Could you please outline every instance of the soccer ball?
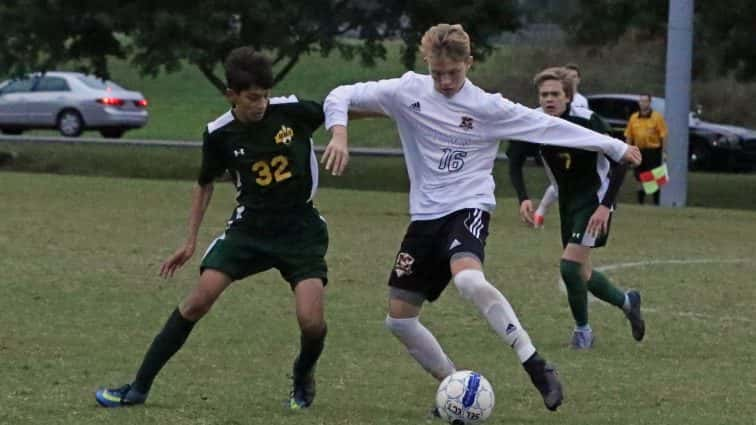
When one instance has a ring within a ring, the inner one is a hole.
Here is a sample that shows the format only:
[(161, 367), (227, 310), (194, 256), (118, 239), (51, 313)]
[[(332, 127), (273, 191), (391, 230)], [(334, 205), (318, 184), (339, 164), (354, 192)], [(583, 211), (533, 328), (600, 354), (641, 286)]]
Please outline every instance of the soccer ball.
[(482, 423), (491, 415), (495, 400), (492, 387), (488, 380), (478, 373), (467, 370), (465, 371), (458, 371), (447, 377), (440, 383), (436, 396), (436, 407), (441, 418), (454, 425), (469, 425)]

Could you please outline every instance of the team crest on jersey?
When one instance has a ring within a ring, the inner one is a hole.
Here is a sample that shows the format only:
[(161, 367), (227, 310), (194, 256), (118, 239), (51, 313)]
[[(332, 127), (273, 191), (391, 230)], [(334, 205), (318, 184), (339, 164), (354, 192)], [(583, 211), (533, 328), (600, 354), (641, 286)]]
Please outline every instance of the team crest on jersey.
[(466, 130), (472, 130), (473, 128), (473, 121), (474, 121), (472, 117), (464, 116), (461, 117), (461, 122), (458, 127), (465, 129)]
[(287, 145), (291, 142), (294, 135), (293, 129), (284, 125), (283, 124), (281, 128), (278, 132), (275, 137), (276, 144), (283, 144)]
[(401, 251), (397, 256), (394, 270), (398, 277), (401, 277), (405, 275), (411, 275), (413, 272), (413, 266), (415, 259), (410, 255)]

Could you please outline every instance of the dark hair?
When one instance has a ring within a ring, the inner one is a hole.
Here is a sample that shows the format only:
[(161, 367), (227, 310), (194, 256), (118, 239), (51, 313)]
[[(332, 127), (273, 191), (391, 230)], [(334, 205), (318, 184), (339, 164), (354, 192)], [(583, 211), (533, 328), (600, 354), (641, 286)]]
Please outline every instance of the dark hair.
[(649, 101), (653, 100), (651, 94), (647, 93), (643, 93), (639, 95), (639, 99), (645, 97), (649, 99)]
[(274, 83), (272, 64), (269, 58), (262, 54), (257, 52), (250, 45), (233, 49), (228, 55), (224, 64), (226, 73), (227, 87), (237, 93), (254, 87), (258, 87), (264, 89), (269, 89), (273, 87)]
[(578, 65), (575, 63), (569, 63), (565, 65), (564, 64), (564, 68), (576, 71), (578, 76), (581, 76), (580, 70)]

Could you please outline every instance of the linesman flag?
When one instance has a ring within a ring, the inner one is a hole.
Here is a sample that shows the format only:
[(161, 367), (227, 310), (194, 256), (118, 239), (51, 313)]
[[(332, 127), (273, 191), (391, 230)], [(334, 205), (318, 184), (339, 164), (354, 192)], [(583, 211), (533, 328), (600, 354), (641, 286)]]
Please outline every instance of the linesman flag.
[(668, 183), (669, 180), (667, 167), (666, 163), (651, 170), (640, 173), (639, 177), (646, 194), (652, 194), (659, 191), (660, 187)]

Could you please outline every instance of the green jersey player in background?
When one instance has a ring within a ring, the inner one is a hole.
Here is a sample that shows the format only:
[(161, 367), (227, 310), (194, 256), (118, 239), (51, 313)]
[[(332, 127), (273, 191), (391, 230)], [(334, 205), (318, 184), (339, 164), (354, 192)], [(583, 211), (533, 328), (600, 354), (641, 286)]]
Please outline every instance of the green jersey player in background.
[[(645, 325), (641, 315), (641, 294), (636, 291), (623, 292), (613, 285), (604, 274), (592, 268), (590, 259), (591, 249), (604, 246), (607, 240), (616, 197), (623, 180), (626, 167), (608, 158), (602, 153), (553, 145), (549, 145), (549, 140), (543, 140), (540, 150), (543, 162), (553, 187), (558, 191), (563, 251), (560, 269), (567, 291), (569, 305), (576, 324), (570, 344), (574, 349), (587, 349), (592, 347), (594, 339), (588, 320), (588, 291), (598, 298), (623, 310), (630, 323), (633, 337), (638, 341), (644, 339)], [(600, 117), (587, 108), (573, 108), (569, 101), (574, 86), (566, 68), (549, 68), (537, 74), (533, 79), (538, 92), (540, 109), (544, 112), (601, 133), (608, 134), (610, 130)], [(524, 203), (520, 207), (521, 218), (530, 223), (534, 222), (532, 209)], [(515, 190), (525, 193), (524, 182), (522, 187)]]
[(169, 318), (150, 346), (132, 383), (113, 389), (96, 391), (96, 400), (104, 407), (115, 407), (145, 403), (156, 375), (182, 346), (195, 325), (209, 310), (221, 294), (232, 282), (275, 267), (290, 285), (295, 297), (297, 318), (301, 332), (301, 348), (293, 366), (293, 388), (288, 404), (291, 409), (309, 408), (315, 394), (313, 371), (324, 346), (326, 331), (323, 308), (324, 288), (327, 282), (327, 268), (324, 258), (328, 245), (327, 226), (311, 202), (317, 186), (318, 170), (310, 136), (324, 121), (322, 106), (316, 102), (300, 101), (295, 97), (269, 98), (274, 81), (270, 60), (247, 46), (232, 50), (226, 60), (227, 96), (233, 108), (208, 125), (204, 134), (201, 172), (193, 190), (186, 242), (161, 265), (160, 275), (167, 278), (188, 261), (195, 252), (198, 230), (213, 193), (213, 181), (228, 172), (237, 190), (237, 206), (232, 213), (224, 233), (210, 244), (201, 262), (199, 281)]

